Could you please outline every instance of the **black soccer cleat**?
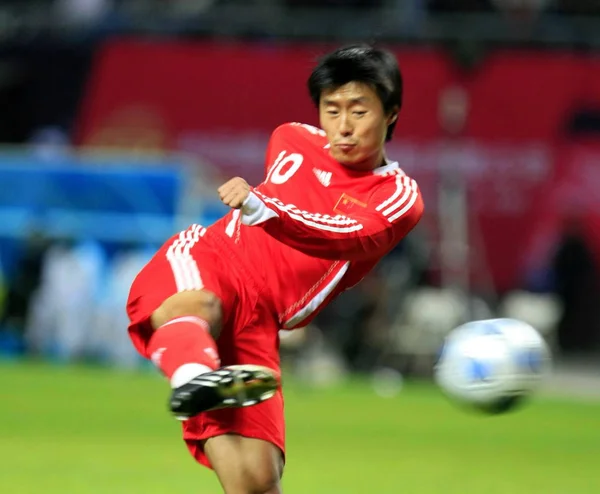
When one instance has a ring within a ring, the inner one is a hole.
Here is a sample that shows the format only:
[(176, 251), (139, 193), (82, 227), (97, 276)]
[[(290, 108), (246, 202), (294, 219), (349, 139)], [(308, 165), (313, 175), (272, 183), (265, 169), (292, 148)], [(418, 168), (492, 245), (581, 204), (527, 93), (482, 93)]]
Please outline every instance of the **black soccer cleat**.
[(266, 367), (254, 365), (232, 365), (199, 375), (191, 381), (173, 390), (170, 400), (170, 409), (177, 419), (184, 421), (204, 411), (224, 408), (253, 406), (274, 396), (279, 386), (279, 380), (275, 371)]

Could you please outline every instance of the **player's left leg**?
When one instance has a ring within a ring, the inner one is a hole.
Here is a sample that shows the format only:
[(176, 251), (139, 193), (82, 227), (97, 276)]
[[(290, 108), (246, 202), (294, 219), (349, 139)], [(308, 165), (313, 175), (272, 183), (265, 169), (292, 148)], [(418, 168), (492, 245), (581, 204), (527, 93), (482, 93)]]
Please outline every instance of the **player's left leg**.
[[(198, 462), (215, 470), (226, 494), (281, 494), (280, 481), (283, 469), (285, 450), (285, 425), (283, 392), (280, 388), (272, 398), (250, 407), (226, 408), (208, 411), (183, 422), (184, 438), (190, 452)], [(223, 358), (235, 364), (251, 362), (279, 370), (278, 342), (278, 321), (271, 311), (268, 303), (262, 305), (262, 299), (252, 312), (252, 318), (247, 325), (232, 332), (225, 332), (221, 335), (220, 348)]]
[(258, 439), (249, 438), (234, 434), (226, 434), (205, 440), (204, 450), (226, 494), (283, 494), (280, 483), (284, 466), (283, 455), (280, 449), (270, 442)]

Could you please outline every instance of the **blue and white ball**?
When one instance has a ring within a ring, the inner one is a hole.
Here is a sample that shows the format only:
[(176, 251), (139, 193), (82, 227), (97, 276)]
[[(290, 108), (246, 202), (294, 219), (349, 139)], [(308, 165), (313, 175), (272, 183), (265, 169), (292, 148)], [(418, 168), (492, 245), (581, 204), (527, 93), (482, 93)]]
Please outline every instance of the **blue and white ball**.
[(506, 412), (514, 408), (535, 392), (549, 371), (551, 358), (549, 349), (541, 335), (530, 325), (516, 319), (493, 319), (470, 322), (455, 329), (446, 337), (439, 359), (434, 368), (434, 375), (436, 382), (445, 394), (455, 402), (487, 413), (496, 414)]

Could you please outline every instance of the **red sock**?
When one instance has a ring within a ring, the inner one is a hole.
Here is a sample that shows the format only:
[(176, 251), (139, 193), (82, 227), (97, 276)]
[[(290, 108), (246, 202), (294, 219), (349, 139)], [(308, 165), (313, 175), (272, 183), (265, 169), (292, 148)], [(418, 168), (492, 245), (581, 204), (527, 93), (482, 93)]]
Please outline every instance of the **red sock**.
[(172, 378), (176, 371), (186, 364), (197, 364), (189, 367), (191, 371), (190, 380), (194, 377), (194, 368), (198, 369), (197, 375), (202, 373), (202, 366), (206, 371), (218, 369), (220, 362), (215, 342), (211, 335), (209, 325), (204, 319), (193, 316), (185, 316), (176, 318), (164, 324), (155, 331), (150, 340), (147, 349), (149, 355), (154, 363), (171, 382), (174, 387), (181, 385), (180, 379), (177, 379), (178, 383), (174, 383)]

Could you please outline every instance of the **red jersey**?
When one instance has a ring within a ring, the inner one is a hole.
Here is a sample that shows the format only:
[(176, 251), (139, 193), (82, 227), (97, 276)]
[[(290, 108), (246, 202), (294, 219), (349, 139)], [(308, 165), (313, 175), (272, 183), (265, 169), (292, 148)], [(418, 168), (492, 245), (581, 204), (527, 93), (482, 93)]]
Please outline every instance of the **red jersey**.
[(307, 325), (324, 306), (343, 291), (357, 284), (377, 263), (388, 252), (412, 230), (422, 216), (423, 204), (416, 182), (405, 174), (395, 162), (371, 171), (352, 171), (334, 160), (328, 152), (328, 144), (324, 131), (308, 125), (292, 123), (279, 126), (271, 135), (266, 158), (266, 176), (264, 182), (254, 188), (241, 209), (232, 211), (208, 229), (209, 233), (223, 237), (252, 270), (265, 280), (269, 290), (262, 297), (270, 297), (272, 305), (277, 312), (281, 328), (290, 329)]

